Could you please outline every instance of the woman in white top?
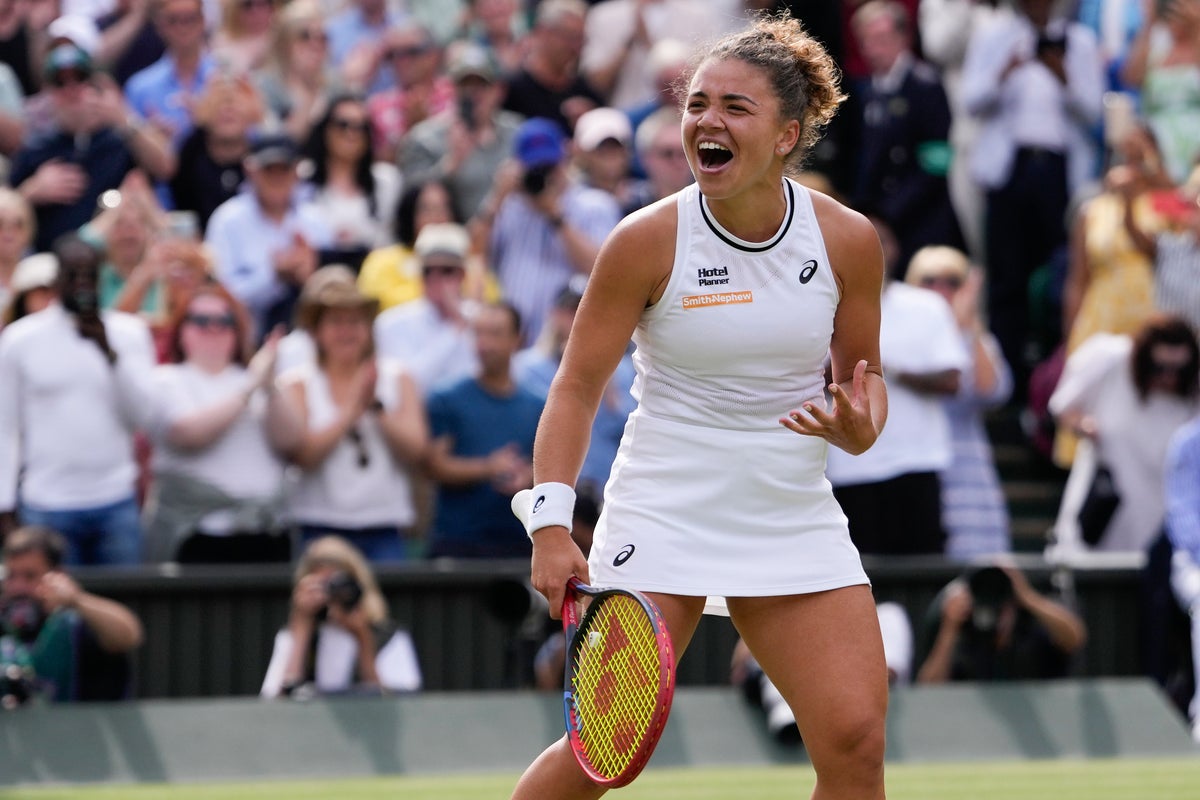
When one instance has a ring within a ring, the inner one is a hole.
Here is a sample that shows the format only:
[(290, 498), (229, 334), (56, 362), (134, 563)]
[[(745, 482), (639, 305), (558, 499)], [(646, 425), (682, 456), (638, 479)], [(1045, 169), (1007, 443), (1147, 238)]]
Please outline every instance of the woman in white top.
[(168, 363), (157, 367), (154, 375), (160, 422), (152, 432), (151, 487), (146, 506), (148, 547), (151, 561), (174, 560), (184, 563), (266, 562), (291, 560), (291, 543), (281, 524), (284, 451), (295, 447), (300, 437), (299, 421), (275, 387), (272, 377), (279, 333), (272, 335), (252, 359), (247, 359), (248, 315), (220, 284), (210, 283), (192, 292), (171, 329)]
[[(784, 176), (801, 163), (842, 100), (832, 59), (793, 19), (765, 18), (705, 50), (687, 85), (681, 137), (697, 183), (626, 217), (601, 248), (541, 420), (534, 452), (535, 496), (544, 498), (529, 529), (533, 544), (531, 580), (557, 614), (569, 578), (648, 591), (664, 613), (677, 653), (684, 652), (711, 595), (719, 595), (753, 655), (793, 710), (817, 777), (814, 799), (882, 800), (887, 673), (875, 607), (868, 581), (824, 472), (828, 444), (859, 454), (872, 446), (886, 418), (886, 392), (880, 369), (879, 334), (883, 260), (878, 237), (866, 218)], [(630, 417), (605, 493), (605, 503), (588, 559), (569, 535), (574, 485), (586, 452), (591, 419), (631, 336), (634, 340), (638, 407)], [(548, 748), (521, 777), (513, 798), (595, 798), (604, 793), (578, 769), (565, 738)], [(824, 364), (832, 360), (832, 405), (826, 408)]]
[[(35, 218), (32, 208), (22, 195), (8, 187), (0, 186), (0, 315), (5, 311), (12, 299), (13, 292), (11, 284), (19, 262), (28, 254), (35, 230)], [(0, 328), (5, 323), (0, 320)]]
[(287, 626), (278, 632), (261, 691), (261, 697), (303, 697), (310, 694), (420, 690), (423, 679), (410, 634), (389, 624), (387, 606), (369, 565), (354, 546), (339, 536), (326, 536), (313, 541), (304, 552), (297, 565)]
[(296, 323), (309, 332), (315, 345), (316, 359), (286, 372), (279, 379), (303, 422), (303, 437), (291, 457), (301, 473), (289, 492), (288, 509), (304, 543), (333, 532), (347, 538), (372, 561), (405, 559), (407, 553), (403, 537), (416, 521), (410, 474), (430, 439), (423, 404), (412, 379), (397, 362), (375, 358), (371, 324), (377, 303), (359, 292), (351, 274), (339, 270), (340, 275), (324, 281), (305, 303)]

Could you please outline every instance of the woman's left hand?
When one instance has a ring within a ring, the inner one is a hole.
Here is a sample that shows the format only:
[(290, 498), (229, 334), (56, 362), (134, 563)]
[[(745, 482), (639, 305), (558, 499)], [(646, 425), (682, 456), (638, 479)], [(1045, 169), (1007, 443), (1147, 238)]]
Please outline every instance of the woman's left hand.
[(872, 445), (878, 436), (871, 411), (870, 399), (865, 387), (866, 361), (861, 359), (855, 366), (849, 394), (844, 387), (836, 383), (830, 384), (829, 391), (833, 400), (832, 406), (829, 410), (822, 409), (813, 403), (805, 403), (802, 410), (793, 410), (778, 421), (787, 428), (801, 435), (816, 436), (853, 455), (861, 454)]

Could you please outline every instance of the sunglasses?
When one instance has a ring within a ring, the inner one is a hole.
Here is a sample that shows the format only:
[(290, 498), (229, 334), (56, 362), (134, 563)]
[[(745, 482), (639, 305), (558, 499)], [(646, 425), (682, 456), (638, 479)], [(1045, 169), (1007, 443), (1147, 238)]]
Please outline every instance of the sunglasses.
[(385, 58), (389, 60), (396, 60), (408, 58), (415, 58), (430, 52), (431, 48), (428, 44), (412, 46), (392, 48), (386, 51)]
[(344, 132), (349, 132), (366, 133), (369, 129), (369, 123), (364, 120), (358, 120), (342, 118), (332, 118), (330, 121), (330, 127), (336, 130)]
[(296, 36), (299, 41), (308, 42), (314, 42), (324, 44), (328, 44), (328, 37), (325, 31), (302, 29), (296, 32)]
[(233, 315), (228, 313), (222, 314), (188, 313), (185, 318), (186, 322), (204, 330), (233, 330), (236, 326), (236, 321)]
[(442, 277), (458, 277), (464, 274), (464, 268), (460, 265), (447, 265), (429, 264), (423, 266), (422, 273), (425, 277), (437, 276)]
[(357, 461), (359, 467), (365, 469), (370, 465), (370, 456), (365, 444), (362, 434), (358, 427), (354, 426), (347, 432), (347, 436), (356, 449)]
[(85, 84), (90, 80), (92, 73), (89, 71), (70, 69), (56, 71), (49, 76), (48, 80), (51, 86), (58, 88), (62, 88), (73, 85)]
[(953, 276), (931, 276), (920, 279), (920, 286), (927, 288), (944, 288), (952, 290), (957, 290), (962, 286), (963, 282), (961, 278)]
[(240, 0), (239, 5), (240, 9), (244, 11), (249, 11), (258, 8), (273, 8), (274, 4), (271, 0)]
[(1186, 364), (1158, 362), (1152, 360), (1149, 365), (1151, 373), (1158, 375), (1177, 375), (1183, 372), (1187, 365)]

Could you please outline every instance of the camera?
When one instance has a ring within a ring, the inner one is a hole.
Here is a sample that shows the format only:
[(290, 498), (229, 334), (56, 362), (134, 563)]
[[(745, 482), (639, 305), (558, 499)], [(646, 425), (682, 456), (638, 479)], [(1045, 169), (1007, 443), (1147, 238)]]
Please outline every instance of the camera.
[(41, 604), (34, 597), (24, 596), (14, 596), (0, 602), (0, 634), (8, 634), (23, 644), (30, 644), (35, 641), (43, 626), (46, 616)]
[(1002, 608), (1012, 599), (1013, 589), (1011, 580), (1005, 570), (995, 566), (986, 566), (973, 571), (968, 578), (968, 584), (973, 601), (971, 620), (972, 627), (981, 633), (988, 634), (994, 632), (997, 626)]
[(331, 574), (327, 580), (325, 586), (330, 605), (334, 605), (347, 612), (351, 611), (357, 607), (362, 600), (363, 592), (362, 586), (352, 574), (346, 571), (340, 570)]
[(523, 191), (532, 196), (540, 195), (546, 189), (551, 175), (557, 165), (553, 164), (541, 165), (528, 168), (522, 175), (521, 183)]

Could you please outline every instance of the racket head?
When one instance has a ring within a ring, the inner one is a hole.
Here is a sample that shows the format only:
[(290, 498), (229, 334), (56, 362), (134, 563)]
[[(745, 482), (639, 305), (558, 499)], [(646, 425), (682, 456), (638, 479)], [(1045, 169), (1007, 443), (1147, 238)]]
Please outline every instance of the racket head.
[[(620, 589), (594, 589), (573, 578), (564, 597), (563, 620), (567, 642), (564, 691), (564, 710), (569, 743), (581, 768), (592, 782), (607, 788), (621, 787), (632, 781), (646, 765), (658, 742), (670, 712), (676, 678), (673, 650), (667, 627), (657, 606), (642, 593)], [(583, 596), (591, 600), (581, 615), (578, 607)]]

